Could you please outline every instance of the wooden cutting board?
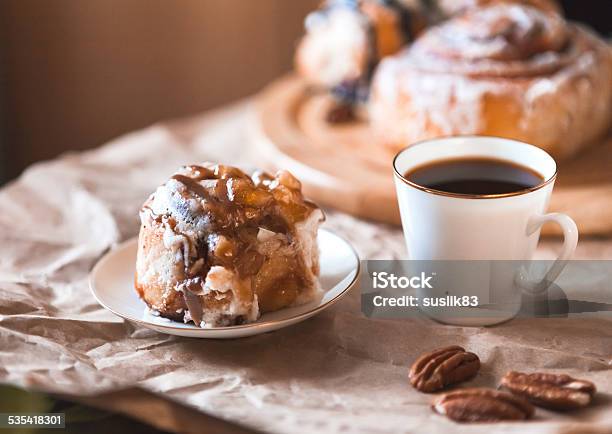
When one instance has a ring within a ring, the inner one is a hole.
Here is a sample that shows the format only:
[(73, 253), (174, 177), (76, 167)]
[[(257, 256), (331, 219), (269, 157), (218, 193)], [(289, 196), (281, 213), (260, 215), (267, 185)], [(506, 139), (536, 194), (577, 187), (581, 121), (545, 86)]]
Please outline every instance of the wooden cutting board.
[[(303, 81), (295, 76), (287, 76), (269, 85), (260, 95), (257, 102), (257, 115), (251, 129), (260, 165), (269, 170), (288, 169), (302, 181), (306, 195), (315, 201), (367, 219), (394, 224), (400, 223), (393, 181), (392, 166), (393, 152), (379, 145), (366, 120), (342, 124), (330, 124), (324, 119), (332, 103), (328, 96), (311, 92)], [(592, 146), (576, 159), (559, 163), (559, 174), (549, 209), (569, 214), (576, 222), (582, 235), (612, 235), (612, 136), (602, 143)], [(557, 234), (559, 229), (553, 225), (544, 227), (544, 233)]]

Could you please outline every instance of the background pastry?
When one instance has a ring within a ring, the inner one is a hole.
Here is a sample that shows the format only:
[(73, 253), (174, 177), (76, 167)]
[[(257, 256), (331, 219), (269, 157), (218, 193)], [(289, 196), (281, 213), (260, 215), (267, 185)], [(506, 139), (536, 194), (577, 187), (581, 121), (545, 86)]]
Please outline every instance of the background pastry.
[(369, 80), (376, 65), (381, 58), (397, 52), (426, 24), (420, 2), (407, 0), (329, 0), (318, 10), (308, 15), (306, 22), (306, 33), (298, 47), (295, 60), (297, 71), (310, 83), (329, 90), (339, 99), (344, 102), (353, 102), (364, 99), (367, 95)]
[(449, 17), (463, 13), (471, 9), (501, 3), (512, 3), (526, 5), (535, 7), (545, 11), (561, 13), (561, 8), (555, 0), (437, 0), (436, 5), (442, 16)]
[(483, 134), (513, 138), (538, 145), (559, 158), (574, 154), (582, 147), (606, 133), (610, 126), (612, 99), (612, 53), (609, 45), (585, 28), (565, 20), (558, 14), (523, 5), (502, 3), (487, 7), (475, 9), (429, 29), (406, 51), (386, 59), (380, 64), (373, 82), (369, 108), (373, 126), (386, 143), (397, 148), (431, 137), (458, 134)]
[(194, 323), (202, 327), (226, 326), (255, 321), (263, 313), (311, 301), (319, 294), (317, 229), (324, 216), (320, 209), (303, 198), (299, 181), (286, 171), (279, 172), (275, 177), (260, 172), (250, 177), (235, 167), (205, 164), (184, 167), (151, 195), (142, 208), (135, 283), (137, 292), (151, 309), (170, 319)]

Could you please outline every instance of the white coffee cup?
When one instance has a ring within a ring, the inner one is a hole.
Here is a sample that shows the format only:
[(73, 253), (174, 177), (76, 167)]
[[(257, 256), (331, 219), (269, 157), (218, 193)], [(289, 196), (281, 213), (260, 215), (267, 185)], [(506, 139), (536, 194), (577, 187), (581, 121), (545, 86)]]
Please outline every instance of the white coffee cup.
[[(523, 290), (544, 291), (549, 283), (555, 280), (576, 248), (578, 237), (577, 227), (569, 216), (559, 213), (546, 213), (558, 169), (553, 158), (543, 150), (535, 146), (509, 139), (481, 136), (460, 136), (428, 140), (413, 145), (399, 152), (393, 161), (394, 176), (402, 223), (409, 259), (430, 261), (451, 260), (516, 260), (523, 261), (531, 259), (537, 246), (542, 225), (547, 222), (553, 222), (562, 227), (564, 242), (560, 255), (543, 278), (535, 283), (521, 276), (514, 276), (514, 280), (523, 279), (519, 286), (514, 282), (496, 282), (497, 287), (507, 291), (505, 295), (515, 300), (519, 299)], [(541, 175), (544, 181), (532, 188), (507, 194), (485, 195), (463, 195), (433, 190), (416, 184), (405, 178), (404, 174), (420, 166), (442, 160), (467, 157), (490, 158), (514, 163), (532, 170)], [(465, 325), (487, 325), (504, 321), (516, 315), (520, 306), (517, 302), (516, 307), (502, 315), (496, 315), (490, 318), (459, 318), (450, 321), (447, 314), (441, 321)], [(455, 282), (457, 295), (474, 295), (464, 293), (471, 284)], [(452, 294), (454, 289), (445, 287), (443, 293)], [(429, 315), (436, 316), (436, 311), (429, 311)]]

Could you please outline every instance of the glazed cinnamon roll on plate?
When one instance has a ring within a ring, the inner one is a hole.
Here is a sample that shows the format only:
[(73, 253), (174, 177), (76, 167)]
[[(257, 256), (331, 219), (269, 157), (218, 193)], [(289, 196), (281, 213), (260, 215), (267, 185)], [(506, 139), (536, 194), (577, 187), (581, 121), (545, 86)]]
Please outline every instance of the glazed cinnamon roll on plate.
[[(237, 168), (207, 163), (183, 167), (149, 197), (141, 210), (141, 226), (139, 238), (111, 253), (97, 265), (92, 274), (92, 290), (102, 304), (122, 316), (155, 329), (170, 333), (202, 337), (236, 337), (272, 330), (307, 318), (335, 301), (351, 287), (357, 275), (358, 261), (350, 246), (340, 238), (317, 228), (324, 218), (321, 210), (302, 196), (300, 182), (287, 171), (281, 171), (274, 176), (259, 171), (249, 175)], [(125, 284), (130, 280), (134, 281), (135, 291)], [(346, 263), (334, 263), (343, 256)]]
[(479, 134), (513, 138), (537, 145), (560, 159), (573, 155), (588, 144), (605, 135), (609, 128), (612, 112), (612, 53), (609, 45), (583, 27), (564, 20), (559, 14), (524, 5), (502, 3), (472, 10), (427, 31), (406, 51), (386, 59), (380, 64), (373, 82), (369, 109), (372, 125), (386, 144), (398, 149), (420, 140), (438, 136), (462, 134)]

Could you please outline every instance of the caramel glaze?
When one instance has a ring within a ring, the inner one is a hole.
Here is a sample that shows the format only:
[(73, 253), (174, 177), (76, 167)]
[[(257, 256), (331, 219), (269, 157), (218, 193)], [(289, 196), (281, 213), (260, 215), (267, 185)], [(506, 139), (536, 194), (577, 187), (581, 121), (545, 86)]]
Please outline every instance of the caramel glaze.
[[(240, 278), (250, 281), (251, 289), (258, 295), (260, 312), (276, 310), (290, 304), (298, 296), (300, 288), (306, 284), (304, 275), (305, 265), (301, 256), (297, 255), (266, 259), (257, 249), (257, 238), (260, 228), (284, 235), (289, 245), (293, 241), (296, 231), (296, 224), (306, 219), (318, 207), (303, 198), (299, 181), (287, 172), (279, 172), (275, 177), (263, 172), (257, 172), (251, 177), (235, 167), (219, 165), (207, 167), (193, 165), (185, 167), (171, 178), (181, 184), (180, 194), (186, 199), (197, 199), (202, 206), (197, 215), (193, 215), (188, 206), (178, 210), (178, 216), (173, 212), (163, 215), (156, 215), (148, 204), (144, 204), (142, 211), (148, 214), (156, 223), (169, 226), (177, 235), (184, 235), (190, 246), (184, 252), (184, 266), (183, 298), (193, 320), (197, 324), (201, 323), (203, 308), (200, 297), (196, 295), (212, 266), (220, 266), (234, 271)], [(206, 222), (199, 238), (190, 237), (178, 231), (177, 218), (189, 223)], [(201, 267), (193, 267), (198, 259), (205, 259)]]

